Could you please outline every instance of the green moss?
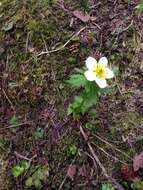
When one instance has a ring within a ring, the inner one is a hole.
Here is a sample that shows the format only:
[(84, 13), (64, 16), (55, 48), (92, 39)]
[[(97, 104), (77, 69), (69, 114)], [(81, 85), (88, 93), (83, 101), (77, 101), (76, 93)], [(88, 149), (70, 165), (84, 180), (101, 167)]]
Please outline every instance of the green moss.
[[(136, 144), (136, 134), (138, 137), (137, 131), (141, 130), (139, 128), (143, 123), (143, 119), (141, 115), (136, 112), (128, 112), (130, 113), (125, 113), (117, 122), (116, 120), (113, 126), (111, 126), (111, 131), (112, 135), (115, 139), (115, 136), (117, 141), (118, 139), (120, 143), (121, 139), (122, 138), (123, 138), (127, 140), (126, 144), (125, 142), (121, 148), (119, 146), (119, 149), (123, 150), (127, 154), (131, 157), (132, 157), (138, 152), (142, 151), (142, 147), (143, 141), (138, 141)], [(129, 143), (127, 143), (128, 141), (132, 141), (133, 140), (136, 145), (131, 148), (129, 148)], [(123, 160), (128, 160), (128, 158), (127, 157), (123, 157)], [(122, 140), (123, 142), (123, 139)]]
[(128, 112), (126, 113), (125, 113), (123, 117), (122, 117), (117, 121), (115, 121), (115, 124), (112, 128), (116, 130), (117, 128), (125, 131), (130, 132), (128, 131), (136, 128), (140, 126), (141, 124), (142, 122), (143, 124), (143, 119), (141, 115), (139, 113), (135, 112)]

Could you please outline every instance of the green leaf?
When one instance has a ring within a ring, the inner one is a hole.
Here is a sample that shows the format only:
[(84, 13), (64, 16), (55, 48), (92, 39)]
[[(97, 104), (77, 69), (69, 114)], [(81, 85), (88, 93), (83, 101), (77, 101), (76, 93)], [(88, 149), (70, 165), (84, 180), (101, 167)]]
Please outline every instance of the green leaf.
[(12, 173), (14, 177), (18, 177), (23, 174), (24, 170), (24, 168), (19, 166), (16, 166), (12, 168)]
[(73, 115), (78, 117), (82, 114), (83, 114), (88, 111), (88, 109), (92, 107), (94, 105), (96, 105), (98, 97), (97, 95), (97, 91), (95, 90), (96, 88), (94, 87), (89, 89), (91, 90), (88, 92), (83, 92), (80, 96), (76, 97), (73, 103), (71, 104), (70, 105), (68, 109), (68, 116), (69, 114), (73, 114)]
[(83, 76), (85, 75), (79, 74), (73, 74), (75, 75), (71, 75), (69, 80), (66, 81), (73, 87), (76, 88), (84, 87), (87, 83), (87, 81), (85, 77)]
[(87, 110), (88, 112), (88, 109), (92, 107), (94, 105), (96, 105), (98, 97), (97, 98), (97, 94), (96, 91), (91, 90), (89, 93), (87, 93), (83, 94), (83, 99), (84, 99), (82, 107), (81, 111), (82, 109), (82, 114), (84, 114)]
[(111, 183), (107, 183), (102, 185), (102, 190), (115, 190), (115, 189), (112, 185)]
[(68, 115), (72, 114), (73, 113), (78, 114), (76, 115), (80, 114), (81, 110), (80, 112), (80, 108), (83, 102), (83, 98), (80, 96), (76, 96), (74, 102), (73, 103), (69, 105), (68, 110)]

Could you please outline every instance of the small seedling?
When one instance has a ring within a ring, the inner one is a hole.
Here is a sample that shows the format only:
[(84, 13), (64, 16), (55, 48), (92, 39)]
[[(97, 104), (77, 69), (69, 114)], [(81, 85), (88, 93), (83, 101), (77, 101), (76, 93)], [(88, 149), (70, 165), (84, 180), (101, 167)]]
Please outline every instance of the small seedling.
[(38, 166), (35, 168), (31, 168), (32, 174), (28, 178), (25, 183), (26, 187), (30, 188), (31, 187), (35, 187), (37, 189), (41, 189), (43, 185), (42, 186), (42, 181), (48, 177), (49, 175), (49, 168), (46, 166)]
[(14, 115), (11, 119), (9, 123), (12, 125), (18, 125), (19, 121), (18, 123), (18, 118)]
[(139, 180), (141, 179), (137, 179), (132, 183), (134, 184), (131, 184), (132, 189), (135, 190), (141, 190), (143, 186), (143, 181)]
[(88, 122), (88, 123), (85, 124), (85, 128), (89, 129), (93, 129), (93, 125), (92, 124)]
[(24, 160), (22, 161), (17, 165), (12, 168), (12, 173), (14, 177), (18, 177), (24, 173), (24, 172), (28, 170), (30, 166), (29, 162), (28, 162)]
[(77, 152), (77, 148), (74, 144), (70, 144), (72, 145), (69, 145), (67, 152), (68, 152), (68, 155), (72, 155), (72, 156), (76, 154)]
[(44, 133), (44, 129), (40, 128), (37, 128), (35, 132), (33, 134), (35, 140), (41, 139), (43, 137)]

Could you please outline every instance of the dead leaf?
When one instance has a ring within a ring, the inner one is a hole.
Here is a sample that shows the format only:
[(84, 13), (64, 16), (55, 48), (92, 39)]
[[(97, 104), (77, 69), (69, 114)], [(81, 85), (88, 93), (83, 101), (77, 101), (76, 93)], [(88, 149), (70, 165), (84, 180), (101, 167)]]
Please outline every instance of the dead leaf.
[(2, 30), (4, 30), (6, 32), (12, 29), (14, 25), (15, 24), (11, 21), (6, 23), (5, 24), (2, 28)]
[(77, 167), (76, 169), (76, 165), (70, 165), (67, 172), (67, 176), (71, 178), (73, 180), (74, 177), (76, 173)]
[(90, 16), (87, 14), (85, 14), (81, 11), (80, 11), (77, 10), (73, 12), (73, 15), (79, 19), (83, 22), (85, 23), (89, 21), (90, 20)]
[(127, 181), (133, 181), (135, 178), (135, 174), (132, 167), (131, 168), (128, 164), (124, 164), (123, 166), (122, 164), (121, 171), (123, 178)]
[(140, 154), (134, 157), (133, 163), (133, 167), (135, 172), (142, 168), (143, 170), (143, 152), (140, 153)]

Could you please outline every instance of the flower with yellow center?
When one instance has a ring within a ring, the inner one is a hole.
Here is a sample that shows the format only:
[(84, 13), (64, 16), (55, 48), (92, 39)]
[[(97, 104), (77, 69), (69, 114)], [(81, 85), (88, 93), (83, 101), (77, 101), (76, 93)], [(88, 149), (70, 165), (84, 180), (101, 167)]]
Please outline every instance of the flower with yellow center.
[(109, 79), (114, 77), (114, 75), (112, 71), (112, 70), (107, 67), (108, 61), (106, 57), (102, 57), (98, 62), (92, 57), (88, 57), (86, 60), (86, 66), (88, 70), (84, 73), (84, 74), (87, 80), (91, 81), (95, 81), (100, 88), (104, 88), (108, 86), (107, 85), (106, 79)]

